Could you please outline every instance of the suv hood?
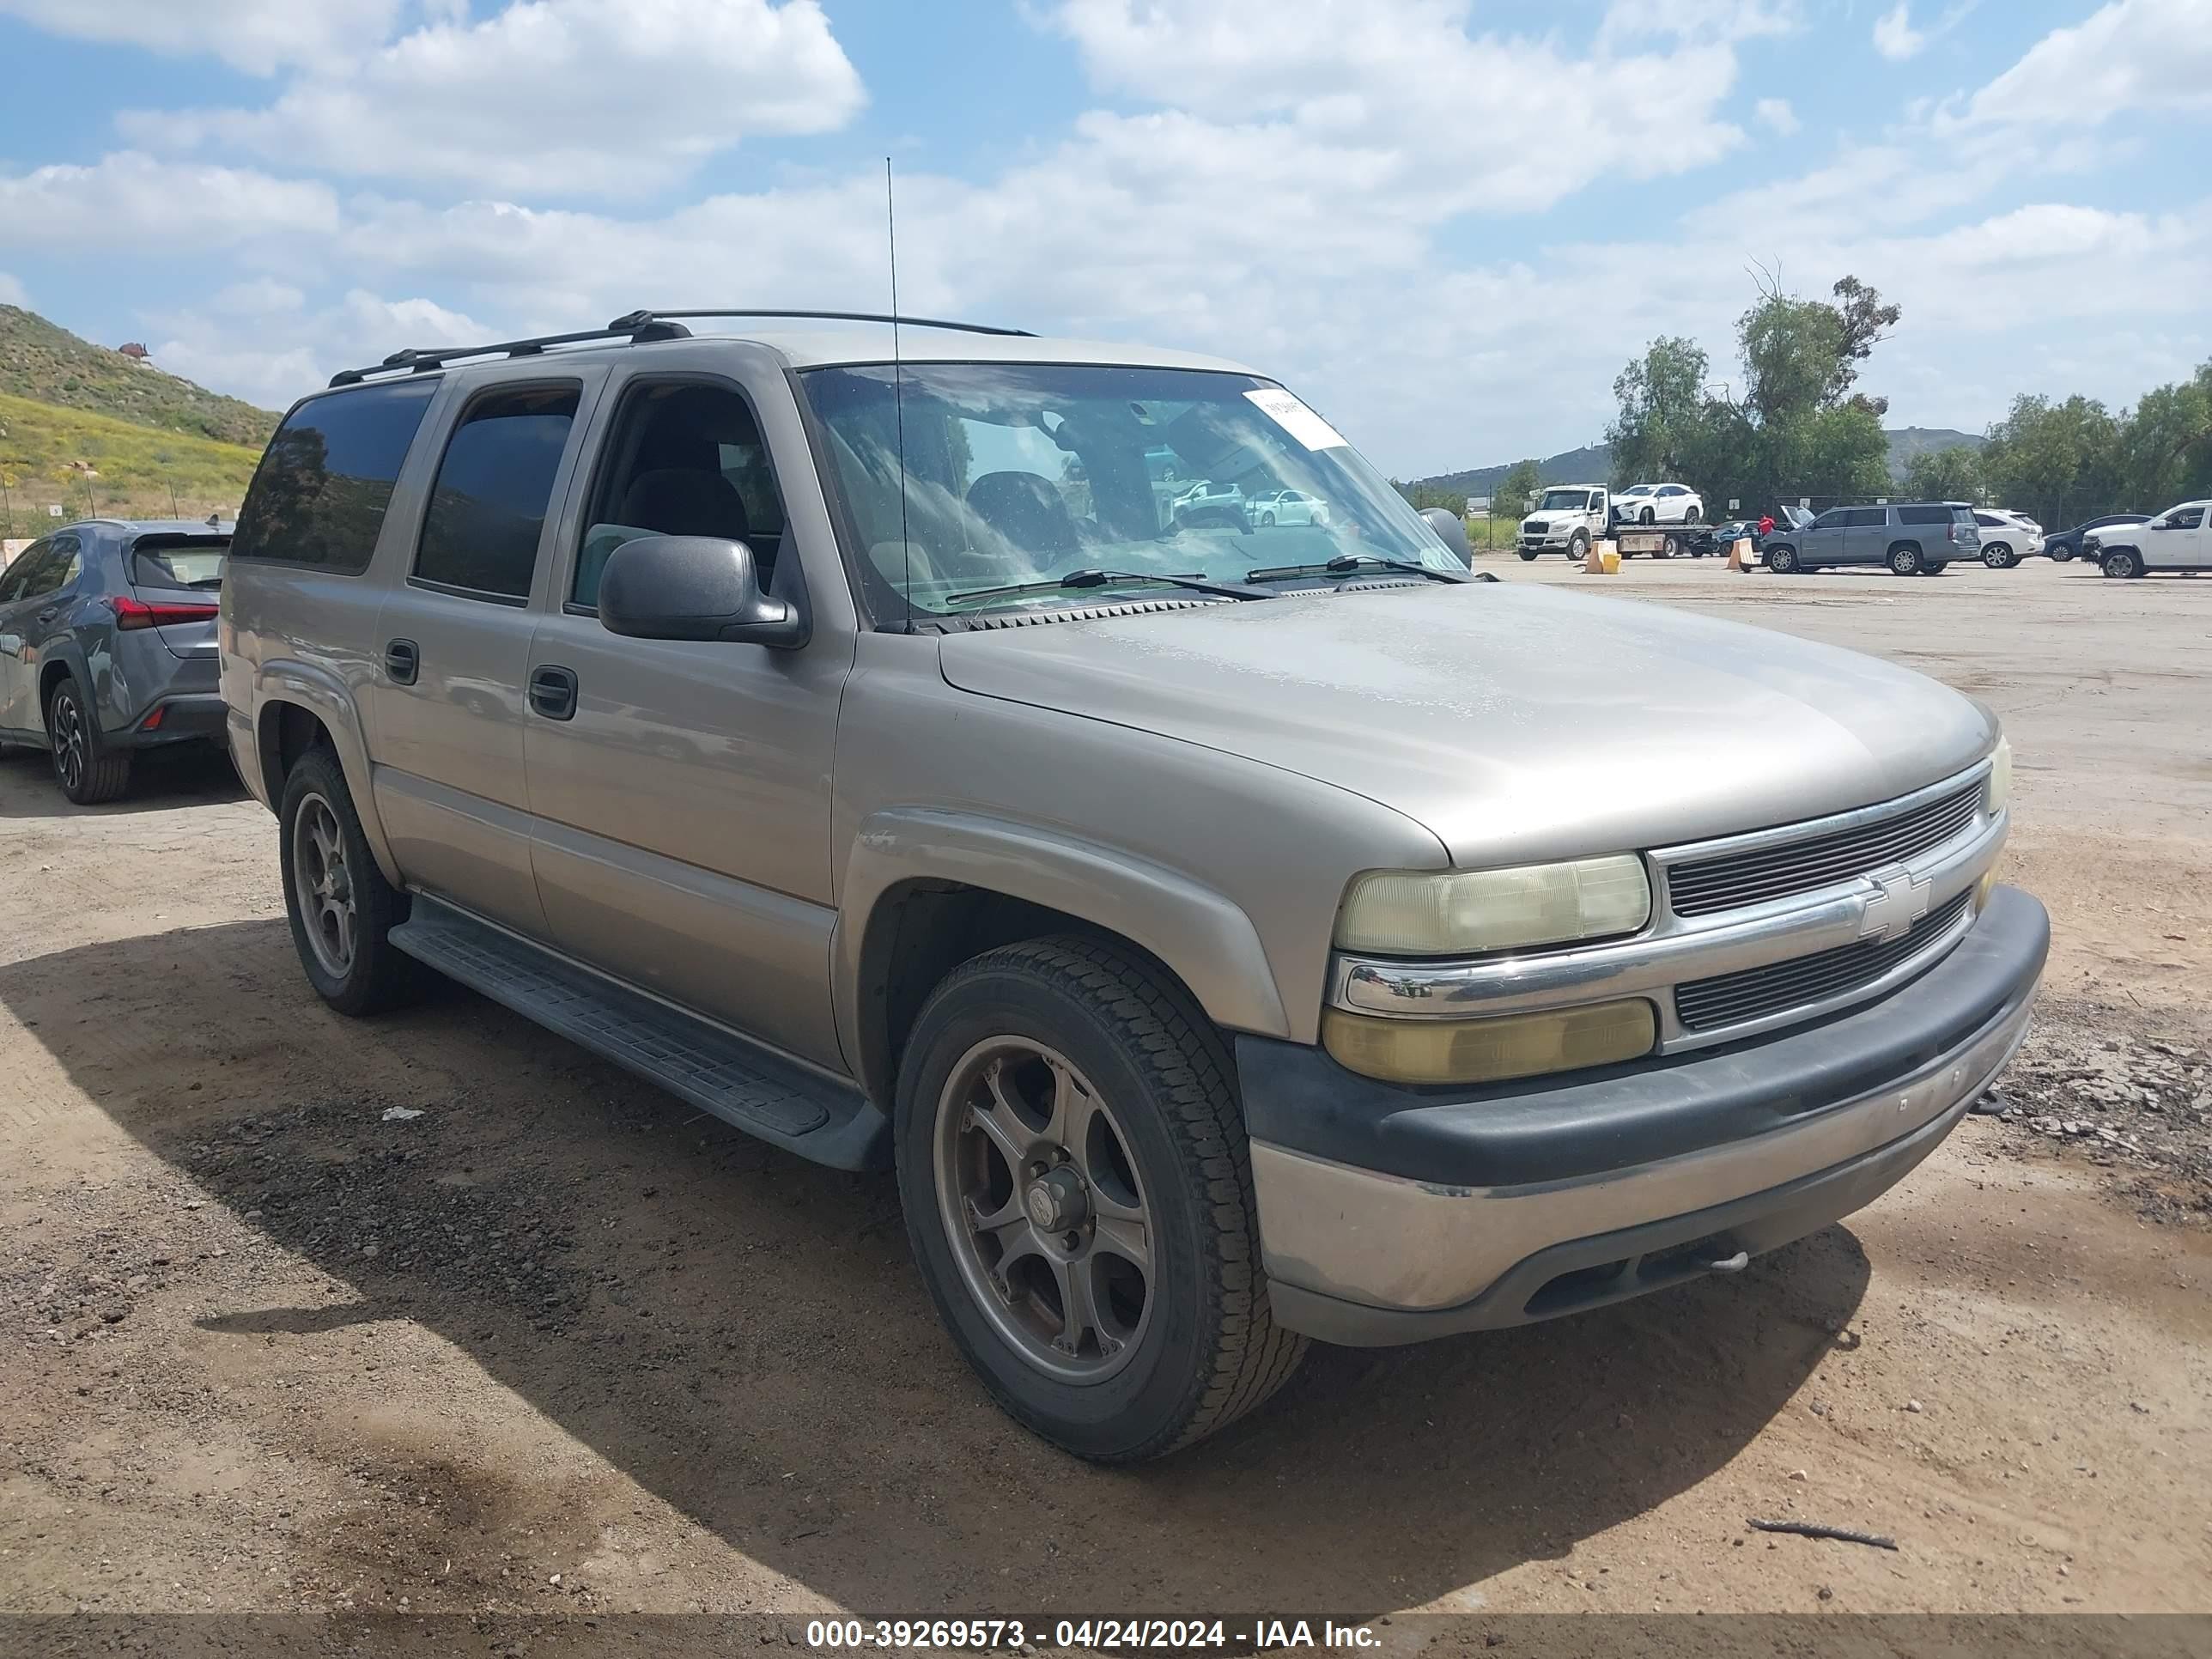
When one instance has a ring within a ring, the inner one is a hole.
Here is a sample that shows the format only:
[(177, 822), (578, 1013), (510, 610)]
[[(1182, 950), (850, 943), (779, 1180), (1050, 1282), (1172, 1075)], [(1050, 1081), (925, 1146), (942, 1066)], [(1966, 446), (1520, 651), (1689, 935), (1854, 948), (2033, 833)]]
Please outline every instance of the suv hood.
[(1540, 586), (1481, 584), (1328, 593), (947, 635), (939, 642), (944, 678), (967, 691), (1162, 734), (1328, 782), (1392, 807), (1428, 827), (1463, 867), (1654, 848), (1794, 821), (1884, 800), (1965, 769), (1994, 745), (1996, 725), (1976, 704), (1931, 679), (1865, 655), (1642, 602), (1593, 599)]

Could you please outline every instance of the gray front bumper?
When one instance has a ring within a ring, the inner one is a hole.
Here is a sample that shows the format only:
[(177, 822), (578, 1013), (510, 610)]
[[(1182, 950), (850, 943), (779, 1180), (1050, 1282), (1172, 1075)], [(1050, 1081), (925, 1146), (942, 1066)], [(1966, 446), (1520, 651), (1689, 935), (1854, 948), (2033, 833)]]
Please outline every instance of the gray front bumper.
[[(1619, 1077), (1475, 1103), (1413, 1099), (1395, 1133), (1387, 1121), (1374, 1133), (1368, 1168), (1327, 1154), (1354, 1149), (1353, 1125), (1320, 1124), (1304, 1148), (1283, 1144), (1303, 1126), (1281, 1059), (1240, 1042), (1264, 1259), (1277, 1322), (1334, 1343), (1376, 1346), (1547, 1318), (1659, 1289), (1798, 1238), (1869, 1203), (1917, 1164), (1953, 1127), (2022, 1042), (2048, 942), (2047, 919), (2027, 895), (1999, 888), (1998, 899), (1946, 963), (1846, 1018)], [(1875, 1079), (1848, 1069), (1873, 1048), (1891, 1054)], [(1858, 1078), (1843, 1098), (1822, 1094), (1839, 1075)], [(1489, 1182), (1467, 1177), (1489, 1160), (1504, 1177)], [(1446, 1170), (1443, 1160), (1465, 1151), (1462, 1167)], [(1723, 1091), (1739, 1097), (1719, 1112)]]

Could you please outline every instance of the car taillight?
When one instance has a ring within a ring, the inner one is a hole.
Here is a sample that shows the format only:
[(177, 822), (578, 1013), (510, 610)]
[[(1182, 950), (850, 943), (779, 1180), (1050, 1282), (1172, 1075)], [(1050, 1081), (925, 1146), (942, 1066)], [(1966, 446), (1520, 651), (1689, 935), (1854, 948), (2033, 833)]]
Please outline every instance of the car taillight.
[(116, 596), (111, 601), (118, 629), (131, 630), (173, 624), (213, 621), (219, 612), (218, 604), (202, 601), (191, 602), (185, 601), (149, 603), (128, 596)]

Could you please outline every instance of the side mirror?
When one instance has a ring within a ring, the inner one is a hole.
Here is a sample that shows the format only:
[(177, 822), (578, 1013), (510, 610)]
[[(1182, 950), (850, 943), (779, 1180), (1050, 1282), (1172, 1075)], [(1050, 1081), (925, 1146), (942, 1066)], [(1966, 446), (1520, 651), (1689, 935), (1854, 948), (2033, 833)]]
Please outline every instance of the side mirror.
[(602, 624), (616, 635), (647, 639), (753, 643), (781, 649), (794, 649), (805, 644), (811, 629), (799, 607), (762, 593), (753, 552), (745, 542), (702, 537), (645, 536), (622, 544), (608, 557), (596, 596)]
[(1472, 568), (1473, 554), (1463, 520), (1447, 508), (1423, 509), (1422, 515), (1446, 545), (1465, 564)]

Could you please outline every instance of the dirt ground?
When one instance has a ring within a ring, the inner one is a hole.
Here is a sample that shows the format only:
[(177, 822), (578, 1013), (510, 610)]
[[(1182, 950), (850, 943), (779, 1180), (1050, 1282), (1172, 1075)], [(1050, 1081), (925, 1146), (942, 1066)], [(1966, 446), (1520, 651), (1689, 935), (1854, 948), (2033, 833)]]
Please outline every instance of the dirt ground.
[[(325, 1011), (299, 973), (281, 910), (273, 823), (219, 768), (165, 767), (118, 807), (70, 809), (36, 757), (0, 763), (0, 1611), (867, 1612), (1296, 1610), (2212, 1610), (2212, 1030), (2202, 994), (2212, 959), (2212, 580), (2113, 583), (2046, 563), (1912, 582), (1876, 576), (1767, 577), (1678, 561), (1603, 586), (1878, 652), (1946, 678), (2002, 714), (2019, 757), (2010, 875), (2051, 906), (2057, 938), (2038, 1031), (1995, 1104), (1869, 1210), (1729, 1278), (1555, 1323), (1401, 1351), (1316, 1350), (1299, 1382), (1252, 1420), (1164, 1465), (1101, 1472), (1036, 1443), (993, 1409), (939, 1330), (909, 1259), (890, 1179), (826, 1172), (745, 1139), (465, 992), (365, 1024)], [(1747, 1532), (1748, 1516), (1820, 1522), (1894, 1535), (1898, 1552)], [(1486, 558), (1510, 580), (1603, 580)]]

